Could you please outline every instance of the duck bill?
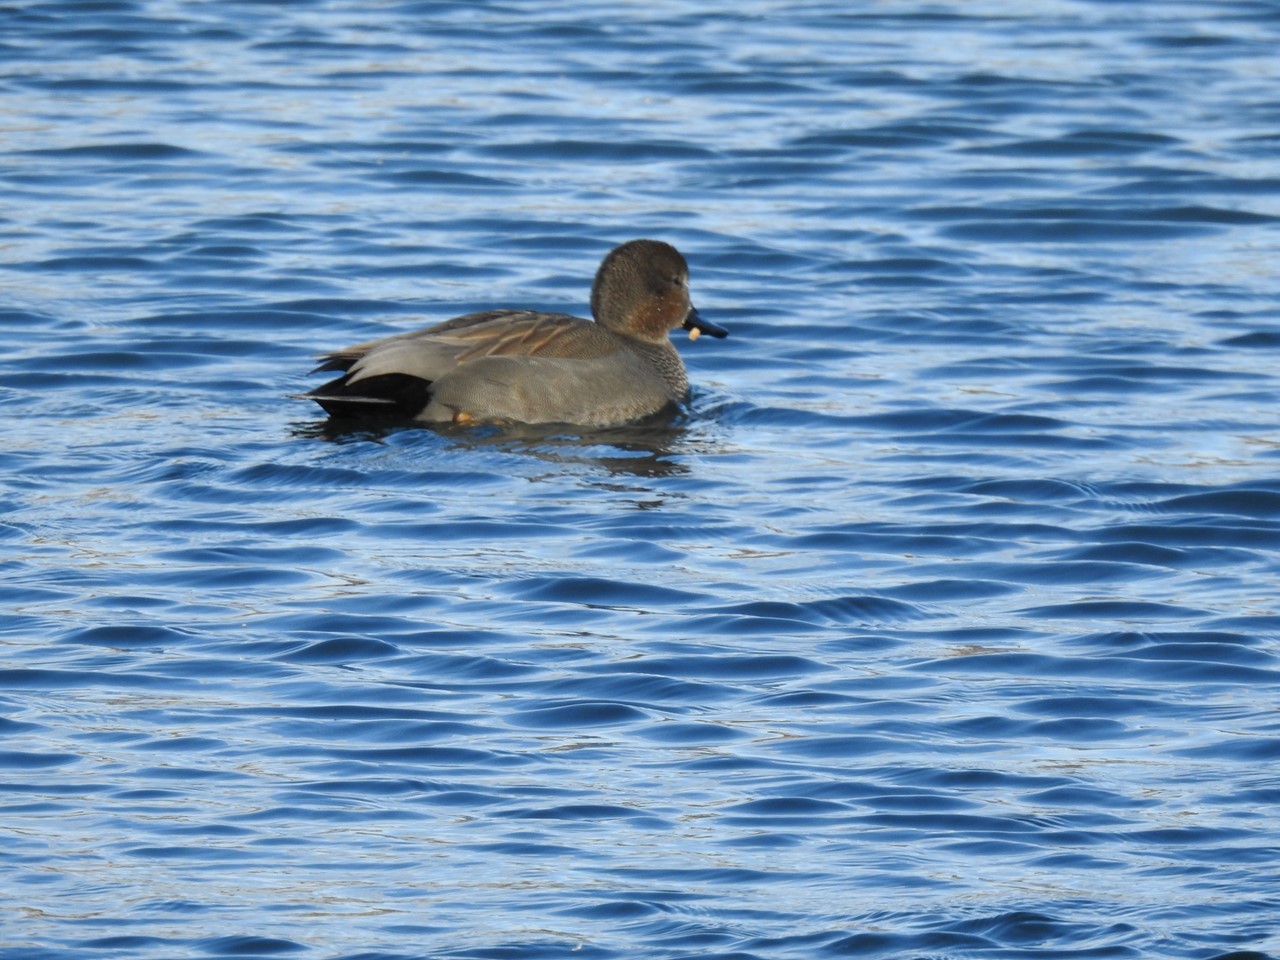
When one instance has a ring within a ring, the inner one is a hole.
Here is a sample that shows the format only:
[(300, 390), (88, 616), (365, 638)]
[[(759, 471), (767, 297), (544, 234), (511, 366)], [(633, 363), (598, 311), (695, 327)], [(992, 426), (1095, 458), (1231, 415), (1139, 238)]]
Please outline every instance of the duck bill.
[(684, 329), (690, 332), (691, 339), (695, 339), (699, 334), (706, 334), (718, 338), (725, 338), (728, 334), (728, 330), (710, 321), (703, 319), (695, 308), (691, 308), (682, 325)]

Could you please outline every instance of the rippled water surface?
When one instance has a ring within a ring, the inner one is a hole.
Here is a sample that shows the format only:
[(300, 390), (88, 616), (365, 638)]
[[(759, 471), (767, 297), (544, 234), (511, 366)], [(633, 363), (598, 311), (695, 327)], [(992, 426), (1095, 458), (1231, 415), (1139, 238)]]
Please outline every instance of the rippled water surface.
[[(102, 0), (0, 6), (0, 610), (0, 952), (5, 959), (289, 956), (323, 958), (1264, 958), (1280, 948), (1280, 5), (1246, 0), (794, 3), (288, 3)], [(627, 429), (328, 429), (303, 392), (314, 352), (494, 305), (585, 311), (591, 274), (610, 245), (640, 235), (673, 241), (689, 257), (695, 301), (730, 339), (679, 343), (696, 389), (687, 411)]]

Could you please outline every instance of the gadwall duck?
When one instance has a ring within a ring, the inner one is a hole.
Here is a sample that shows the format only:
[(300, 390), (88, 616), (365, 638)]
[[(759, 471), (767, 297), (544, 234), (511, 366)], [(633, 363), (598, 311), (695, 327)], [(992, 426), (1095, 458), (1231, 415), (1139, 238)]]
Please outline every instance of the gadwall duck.
[(590, 304), (594, 321), (563, 314), (511, 309), (467, 314), (424, 329), (363, 343), (324, 355), (317, 371), (344, 371), (342, 376), (301, 396), (315, 401), (333, 418), (390, 418), (459, 423), (480, 422), (561, 423), (602, 427), (627, 423), (687, 399), (689, 387), (685, 368), (668, 334), (682, 326), (694, 340), (701, 332), (723, 339), (728, 331), (700, 317), (689, 301), (687, 261), (671, 244), (642, 238), (619, 245), (604, 257), (593, 281)]

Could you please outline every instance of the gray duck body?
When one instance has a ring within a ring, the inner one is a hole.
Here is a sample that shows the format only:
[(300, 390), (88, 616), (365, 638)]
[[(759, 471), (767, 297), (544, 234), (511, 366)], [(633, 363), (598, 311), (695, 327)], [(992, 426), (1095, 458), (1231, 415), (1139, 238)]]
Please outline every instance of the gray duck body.
[(430, 327), (356, 345), (324, 355), (318, 370), (341, 371), (343, 375), (303, 396), (320, 404), (331, 417), (416, 419), (431, 422), (521, 422), (613, 426), (641, 418), (687, 399), (689, 386), (685, 367), (669, 336), (678, 327), (723, 338), (728, 332), (700, 317), (689, 299), (687, 262), (674, 247), (656, 240), (634, 240), (613, 249), (603, 260), (593, 283), (591, 304), (594, 321), (565, 314), (522, 310), (496, 310), (461, 316)]

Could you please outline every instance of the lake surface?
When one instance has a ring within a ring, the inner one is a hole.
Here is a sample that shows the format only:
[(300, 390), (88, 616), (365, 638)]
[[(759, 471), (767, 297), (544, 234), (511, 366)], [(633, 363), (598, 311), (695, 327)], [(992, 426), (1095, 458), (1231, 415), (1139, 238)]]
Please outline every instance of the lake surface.
[[(1280, 12), (1276, 2), (792, 2), (210, 3), (102, 1), (9, 4), (0, 10), (0, 947), (4, 960), (221, 957), (406, 958), (1259, 958), (1280, 956)], [(643, 235), (674, 242), (689, 258), (695, 303), (731, 337), (679, 343), (695, 387), (688, 409), (661, 421), (591, 434), (564, 428), (329, 429), (303, 392), (314, 353), (495, 305), (585, 312), (592, 272), (612, 244)]]

